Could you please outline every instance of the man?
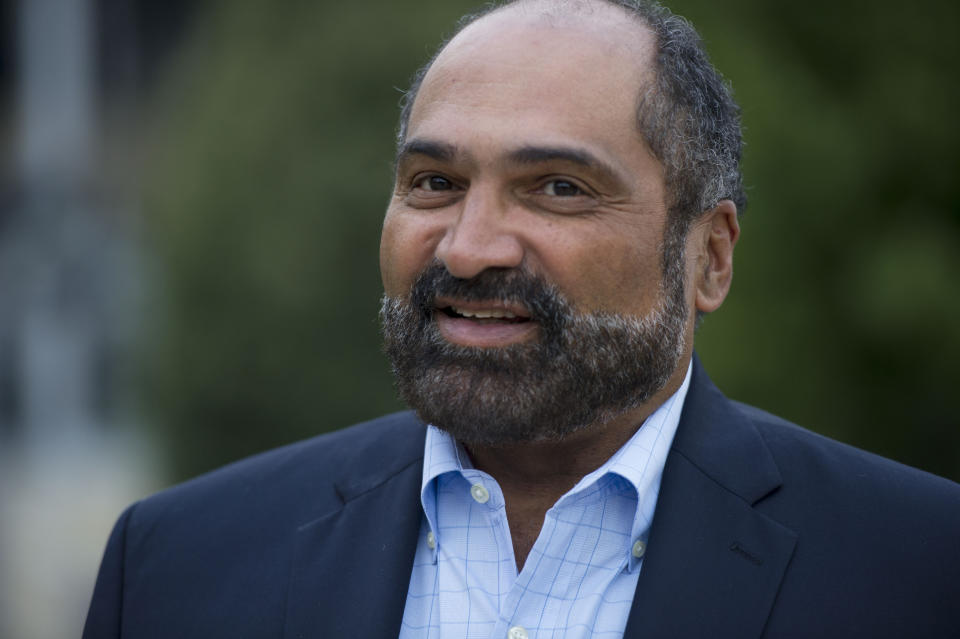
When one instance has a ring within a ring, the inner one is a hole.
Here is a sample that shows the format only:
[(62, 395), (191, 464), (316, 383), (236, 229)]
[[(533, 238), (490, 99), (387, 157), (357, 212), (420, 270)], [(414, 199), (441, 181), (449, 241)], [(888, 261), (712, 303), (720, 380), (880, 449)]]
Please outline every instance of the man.
[(381, 247), (383, 336), (401, 394), (415, 411), (386, 417), (246, 460), (145, 500), (125, 511), (109, 540), (84, 637), (758, 637), (939, 637), (959, 634), (960, 486), (849, 448), (722, 397), (692, 354), (696, 317), (717, 310), (729, 291), (742, 197), (738, 111), (688, 25), (646, 2), (519, 0), (472, 20), (441, 51), (414, 83), (401, 118), (395, 189), (385, 217)]

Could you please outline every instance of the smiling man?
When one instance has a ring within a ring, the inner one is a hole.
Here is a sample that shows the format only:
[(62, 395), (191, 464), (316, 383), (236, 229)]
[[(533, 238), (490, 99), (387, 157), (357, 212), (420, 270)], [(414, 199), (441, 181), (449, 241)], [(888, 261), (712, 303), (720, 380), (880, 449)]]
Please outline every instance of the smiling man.
[(381, 248), (383, 335), (400, 393), (414, 412), (392, 415), (241, 462), (133, 505), (121, 518), (110, 540), (87, 623), (85, 637), (630, 637), (945, 637), (959, 634), (960, 486), (828, 440), (721, 396), (692, 354), (696, 319), (719, 308), (730, 288), (742, 195), (738, 110), (688, 24), (647, 2), (519, 0), (472, 17), (416, 78), (401, 115), (395, 187), (384, 221)]

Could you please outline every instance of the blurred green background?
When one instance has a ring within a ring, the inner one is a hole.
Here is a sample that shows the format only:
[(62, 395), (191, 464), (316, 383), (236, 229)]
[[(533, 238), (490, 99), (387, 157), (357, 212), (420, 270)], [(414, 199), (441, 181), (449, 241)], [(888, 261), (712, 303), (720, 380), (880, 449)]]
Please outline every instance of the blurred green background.
[[(380, 288), (377, 258), (380, 223), (391, 185), (391, 161), (400, 90), (471, 3), (451, 0), (269, 3), (262, 0), (231, 0), (206, 4), (150, 101), (152, 115), (145, 186), (146, 237), (154, 258), (151, 322), (143, 347), (140, 399), (152, 426), (167, 442), (175, 467), (172, 479), (181, 479), (251, 453), (398, 409), (386, 361), (381, 357), (376, 317)], [(729, 396), (760, 406), (819, 432), (948, 477), (960, 480), (960, 431), (953, 405), (959, 352), (960, 196), (958, 185), (958, 3), (946, 1), (773, 3), (768, 0), (676, 0), (670, 7), (697, 25), (718, 68), (730, 80), (743, 110), (746, 145), (744, 168), (751, 201), (744, 219), (733, 290), (722, 310), (705, 320), (696, 347), (715, 381)]]

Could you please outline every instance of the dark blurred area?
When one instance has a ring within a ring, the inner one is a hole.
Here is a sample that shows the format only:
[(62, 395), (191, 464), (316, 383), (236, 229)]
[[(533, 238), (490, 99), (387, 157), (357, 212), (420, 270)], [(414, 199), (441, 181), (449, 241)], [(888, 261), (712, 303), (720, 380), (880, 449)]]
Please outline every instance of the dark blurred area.
[[(377, 331), (379, 226), (391, 188), (394, 135), (401, 91), (459, 17), (477, 4), (458, 0), (272, 3), (261, 0), (4, 0), (0, 7), (0, 525), (0, 636), (65, 636), (54, 616), (29, 613), (66, 600), (66, 619), (82, 616), (106, 531), (122, 505), (145, 493), (252, 453), (399, 409)], [(953, 404), (960, 353), (960, 286), (959, 88), (954, 80), (960, 59), (960, 5), (947, 0), (779, 3), (762, 0), (678, 0), (668, 5), (696, 25), (743, 108), (748, 195), (732, 293), (720, 311), (706, 319), (696, 341), (701, 360), (724, 392), (829, 436), (953, 479), (960, 480), (960, 430)], [(64, 529), (76, 544), (73, 577), (65, 580), (51, 548), (65, 548)], [(13, 558), (26, 553), (48, 555), (48, 571), (25, 567)]]

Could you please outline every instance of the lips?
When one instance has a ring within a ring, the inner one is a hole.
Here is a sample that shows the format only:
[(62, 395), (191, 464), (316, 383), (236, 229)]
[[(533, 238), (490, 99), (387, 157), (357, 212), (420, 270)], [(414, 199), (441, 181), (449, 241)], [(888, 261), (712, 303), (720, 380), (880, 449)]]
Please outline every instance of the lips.
[(521, 317), (510, 311), (498, 309), (482, 309), (474, 310), (466, 309), (456, 306), (450, 306), (439, 310), (451, 317), (460, 317), (475, 320), (489, 320), (513, 322), (518, 322), (529, 321), (528, 317)]
[(435, 306), (435, 319), (442, 334), (448, 341), (467, 346), (490, 347), (505, 346), (531, 339), (537, 331), (537, 322), (532, 320), (529, 311), (521, 305), (497, 302), (465, 302), (460, 300), (438, 299)]
[(517, 319), (516, 315), (509, 311), (503, 311), (494, 309), (488, 310), (481, 310), (473, 311), (454, 306), (446, 308), (446, 310), (457, 315), (469, 318), (480, 319)]

